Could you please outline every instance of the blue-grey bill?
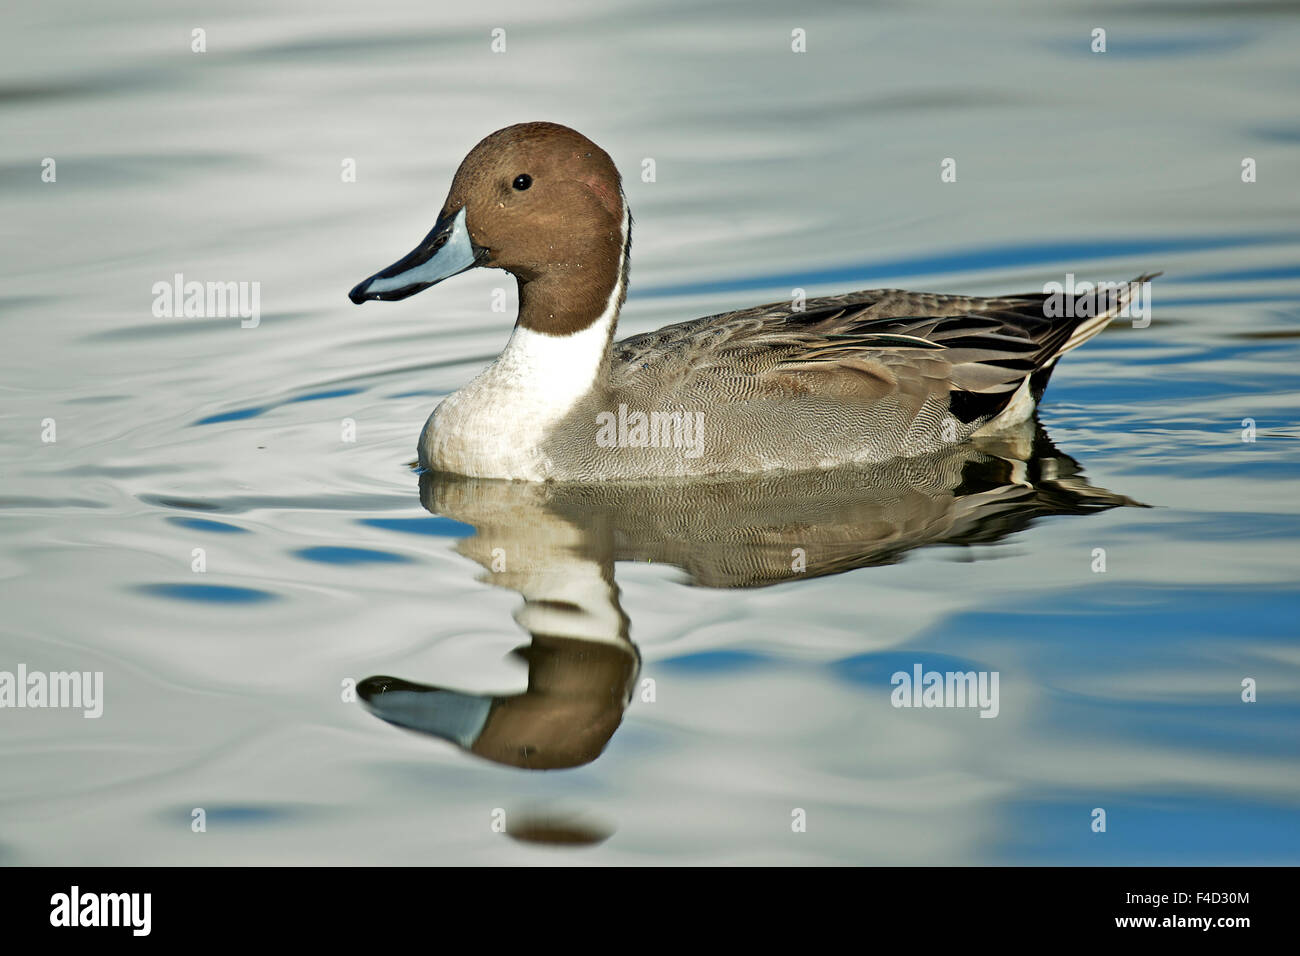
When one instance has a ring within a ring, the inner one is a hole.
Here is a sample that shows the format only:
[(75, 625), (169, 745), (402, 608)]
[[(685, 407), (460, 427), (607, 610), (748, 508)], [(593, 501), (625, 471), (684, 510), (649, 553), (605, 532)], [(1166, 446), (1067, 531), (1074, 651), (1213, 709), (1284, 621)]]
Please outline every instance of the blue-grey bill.
[(375, 715), (392, 724), (435, 736), (454, 743), (467, 750), (471, 749), (486, 725), (493, 702), (492, 696), (470, 694), (428, 685), (422, 685), (387, 677), (369, 677), (357, 685), (358, 694)]
[(484, 251), (473, 244), (465, 223), (466, 212), (463, 206), (454, 215), (440, 220), (421, 243), (404, 258), (360, 283), (350, 291), (349, 297), (356, 305), (368, 300), (401, 300), (476, 265)]

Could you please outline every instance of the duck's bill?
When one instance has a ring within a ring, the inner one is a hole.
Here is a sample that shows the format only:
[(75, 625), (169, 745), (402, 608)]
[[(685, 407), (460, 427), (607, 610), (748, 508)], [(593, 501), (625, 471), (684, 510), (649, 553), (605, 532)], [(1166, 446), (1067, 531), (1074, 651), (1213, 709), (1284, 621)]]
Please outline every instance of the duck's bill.
[(404, 258), (360, 283), (350, 291), (349, 297), (356, 305), (368, 300), (400, 300), (415, 294), (438, 282), (467, 270), (478, 264), (487, 251), (474, 245), (465, 224), (466, 211), (463, 206), (457, 213), (439, 220), (422, 242)]

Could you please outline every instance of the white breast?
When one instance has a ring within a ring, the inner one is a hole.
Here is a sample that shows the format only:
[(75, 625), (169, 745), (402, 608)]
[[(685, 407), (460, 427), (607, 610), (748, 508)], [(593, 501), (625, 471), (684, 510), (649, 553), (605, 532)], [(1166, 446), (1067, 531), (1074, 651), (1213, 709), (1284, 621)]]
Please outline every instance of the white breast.
[[(545, 480), (553, 469), (539, 448), (549, 432), (592, 388), (600, 374), (618, 316), (618, 306), (623, 293), (623, 252), (620, 257), (618, 277), (603, 314), (585, 329), (567, 336), (550, 336), (517, 324), (502, 354), (465, 387), (443, 400), (426, 423), (418, 448), (422, 465), (473, 477)], [(629, 225), (626, 212), (623, 225), (624, 251)]]

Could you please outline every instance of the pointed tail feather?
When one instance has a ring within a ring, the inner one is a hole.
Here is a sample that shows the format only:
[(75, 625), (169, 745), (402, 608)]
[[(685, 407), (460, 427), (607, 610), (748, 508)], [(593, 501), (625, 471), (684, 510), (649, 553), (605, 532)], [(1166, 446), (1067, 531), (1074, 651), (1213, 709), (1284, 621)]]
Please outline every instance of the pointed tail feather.
[(1096, 315), (1085, 319), (1073, 330), (1069, 338), (1054, 356), (1053, 361), (1072, 349), (1076, 348), (1099, 333), (1132, 302), (1140, 287), (1163, 272), (1155, 272), (1142, 275), (1118, 288), (1108, 308)]
[(1029, 391), (1036, 403), (1044, 392), (1057, 362), (1062, 355), (1076, 348), (1101, 332), (1131, 302), (1139, 286), (1163, 274), (1158, 271), (1143, 274), (1122, 286), (1110, 307), (1099, 314), (1082, 320), (1072, 331), (1064, 343), (1029, 378)]

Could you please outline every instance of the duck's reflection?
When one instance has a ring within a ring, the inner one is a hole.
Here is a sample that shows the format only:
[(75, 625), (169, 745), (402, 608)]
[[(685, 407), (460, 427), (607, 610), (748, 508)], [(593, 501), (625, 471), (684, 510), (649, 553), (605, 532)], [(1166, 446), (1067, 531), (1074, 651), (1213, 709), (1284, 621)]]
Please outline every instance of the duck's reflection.
[(613, 577), (616, 560), (648, 560), (680, 567), (694, 584), (719, 588), (751, 588), (896, 562), (912, 549), (928, 545), (993, 543), (1047, 515), (1089, 513), (1137, 502), (1086, 482), (1076, 461), (1056, 450), (1036, 421), (1019, 434), (951, 447), (930, 456), (828, 471), (719, 480), (633, 485), (541, 485), (424, 474), (419, 485), (425, 509), (474, 526), (478, 533), (459, 542), (458, 550), (487, 569), (491, 583), (520, 592), (525, 600), (515, 619), (533, 638), (517, 652), (528, 664), (528, 689), (512, 696), (479, 695), (388, 677), (368, 677), (358, 689), (375, 716), (394, 724), (438, 737), (489, 760), (531, 770), (576, 767), (597, 758), (617, 728), (635, 687), (640, 661)]

